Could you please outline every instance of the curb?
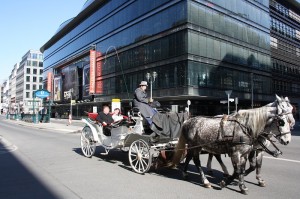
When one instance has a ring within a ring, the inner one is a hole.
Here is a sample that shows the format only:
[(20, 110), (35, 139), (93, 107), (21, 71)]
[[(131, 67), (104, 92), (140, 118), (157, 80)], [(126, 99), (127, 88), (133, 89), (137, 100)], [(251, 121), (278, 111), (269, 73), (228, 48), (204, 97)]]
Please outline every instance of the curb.
[(18, 121), (6, 120), (2, 120), (8, 123), (13, 123), (17, 125), (26, 127), (44, 130), (52, 130), (61, 132), (66, 133), (74, 134), (81, 133), (81, 128), (83, 127), (76, 126), (79, 128), (75, 129), (66, 129), (62, 127), (65, 125), (62, 125), (56, 128), (51, 127), (49, 128), (50, 127), (41, 126), (37, 126), (38, 124), (29, 123), (23, 122), (22, 123)]

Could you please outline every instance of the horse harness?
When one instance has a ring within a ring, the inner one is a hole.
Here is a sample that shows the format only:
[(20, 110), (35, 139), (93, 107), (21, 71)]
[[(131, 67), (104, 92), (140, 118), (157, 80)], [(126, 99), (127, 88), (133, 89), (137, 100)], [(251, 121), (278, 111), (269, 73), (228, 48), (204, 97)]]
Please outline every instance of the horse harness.
[[(223, 116), (220, 122), (220, 127), (219, 131), (218, 142), (226, 142), (230, 140), (233, 142), (229, 145), (234, 145), (245, 144), (252, 145), (253, 143), (253, 139), (251, 136), (251, 129), (238, 121), (238, 119), (234, 116), (227, 115), (223, 115)], [(235, 132), (236, 127), (234, 127), (234, 128), (231, 135), (228, 136), (228, 133), (226, 136), (226, 130), (224, 129), (227, 122), (233, 122), (237, 123), (240, 127), (243, 133), (249, 138), (249, 142), (248, 143), (245, 141), (243, 136), (239, 136), (241, 137), (237, 140), (234, 140), (236, 131)]]

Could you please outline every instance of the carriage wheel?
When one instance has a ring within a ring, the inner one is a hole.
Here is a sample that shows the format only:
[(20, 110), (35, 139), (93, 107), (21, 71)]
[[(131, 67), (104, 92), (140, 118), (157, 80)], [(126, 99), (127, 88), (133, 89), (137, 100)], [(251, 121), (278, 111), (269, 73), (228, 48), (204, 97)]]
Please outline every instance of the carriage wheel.
[(152, 157), (150, 153), (150, 148), (148, 144), (143, 140), (139, 139), (141, 140), (137, 140), (132, 143), (129, 149), (129, 162), (134, 171), (138, 173), (142, 174), (148, 171), (149, 171), (150, 168), (152, 163)]
[(90, 127), (87, 126), (83, 128), (81, 135), (81, 149), (84, 155), (84, 156), (88, 157), (92, 157), (94, 155), (96, 148), (96, 143), (94, 142), (93, 135), (92, 131)]

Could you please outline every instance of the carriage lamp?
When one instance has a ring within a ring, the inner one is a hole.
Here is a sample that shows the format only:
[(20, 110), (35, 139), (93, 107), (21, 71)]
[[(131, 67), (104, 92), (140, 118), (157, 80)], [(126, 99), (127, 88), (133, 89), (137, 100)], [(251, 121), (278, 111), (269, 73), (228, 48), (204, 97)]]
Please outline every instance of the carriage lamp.
[(151, 75), (151, 73), (146, 73), (146, 77), (148, 81), (150, 84), (150, 100), (153, 101), (152, 94), (152, 84), (154, 83), (157, 76), (158, 75), (157, 72), (153, 71)]

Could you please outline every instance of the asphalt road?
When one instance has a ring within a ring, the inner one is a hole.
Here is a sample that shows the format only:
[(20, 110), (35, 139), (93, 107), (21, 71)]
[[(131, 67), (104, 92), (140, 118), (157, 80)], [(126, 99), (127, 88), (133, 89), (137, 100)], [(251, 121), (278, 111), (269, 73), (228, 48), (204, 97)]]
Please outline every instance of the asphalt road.
[[(267, 187), (258, 187), (254, 172), (246, 177), (246, 184), (249, 189), (249, 196), (241, 195), (236, 182), (221, 190), (218, 184), (222, 177), (221, 168), (214, 159), (213, 163), (215, 176), (207, 176), (214, 187), (209, 189), (203, 187), (200, 182), (200, 178), (192, 164), (189, 169), (190, 173), (189, 181), (182, 180), (181, 171), (174, 169), (166, 169), (152, 170), (144, 175), (134, 173), (129, 165), (126, 153), (116, 150), (110, 152), (108, 156), (99, 155), (103, 151), (101, 147), (97, 148), (96, 155), (92, 158), (87, 158), (82, 155), (80, 147), (80, 135), (78, 134), (47, 130), (36, 129), (7, 123), (0, 117), (0, 198), (6, 199), (61, 198), (82, 198), (86, 199), (107, 198), (185, 198), (254, 198), (299, 198), (300, 166), (300, 132), (298, 128), (293, 135), (292, 142), (287, 146), (278, 145), (283, 152), (283, 156), (277, 159), (266, 157), (263, 164), (263, 177), (267, 182)], [(222, 157), (230, 172), (232, 168), (229, 157)], [(206, 165), (207, 155), (202, 155), (201, 159), (204, 166)]]

